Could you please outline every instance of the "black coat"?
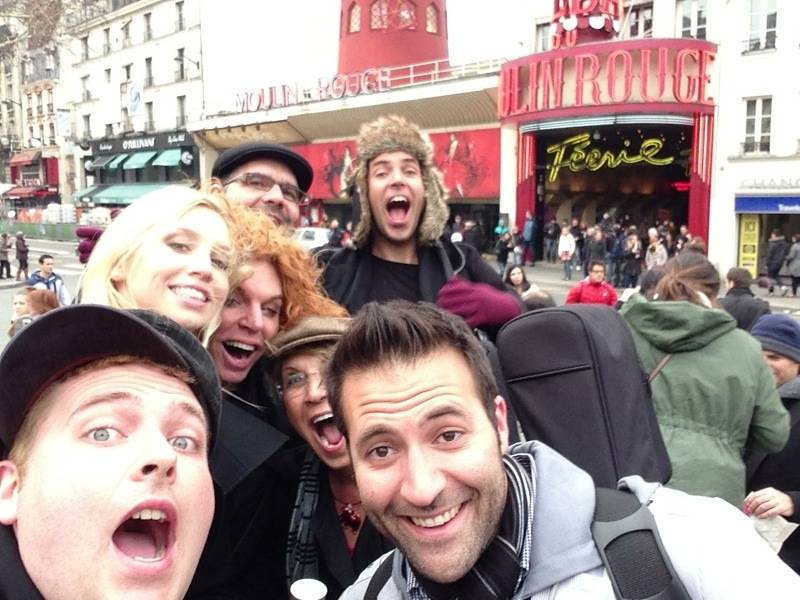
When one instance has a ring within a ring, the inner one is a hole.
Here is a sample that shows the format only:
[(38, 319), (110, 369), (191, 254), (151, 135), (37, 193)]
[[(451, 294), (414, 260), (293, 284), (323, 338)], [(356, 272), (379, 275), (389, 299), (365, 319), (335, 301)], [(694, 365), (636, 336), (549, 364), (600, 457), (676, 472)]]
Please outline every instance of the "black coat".
[(12, 528), (8, 526), (0, 525), (0, 600), (42, 600), (42, 596), (35, 587), (24, 567), (19, 553), (17, 541)]
[[(784, 449), (775, 454), (767, 454), (759, 452), (748, 453), (746, 457), (747, 475), (747, 491), (756, 491), (770, 486), (791, 496), (795, 506), (795, 514), (787, 520), (800, 524), (800, 376), (778, 388), (778, 391), (785, 406), (789, 412), (791, 426), (789, 439)], [(779, 556), (800, 575), (800, 528), (797, 528), (784, 543)]]
[(781, 269), (785, 259), (789, 251), (789, 245), (782, 235), (773, 239), (769, 240), (766, 262), (768, 273), (771, 277), (776, 277)]
[(738, 327), (749, 332), (755, 323), (761, 316), (772, 313), (769, 303), (759, 298), (755, 297), (749, 288), (734, 287), (727, 292), (726, 296), (720, 299), (720, 303), (723, 308), (736, 319)]

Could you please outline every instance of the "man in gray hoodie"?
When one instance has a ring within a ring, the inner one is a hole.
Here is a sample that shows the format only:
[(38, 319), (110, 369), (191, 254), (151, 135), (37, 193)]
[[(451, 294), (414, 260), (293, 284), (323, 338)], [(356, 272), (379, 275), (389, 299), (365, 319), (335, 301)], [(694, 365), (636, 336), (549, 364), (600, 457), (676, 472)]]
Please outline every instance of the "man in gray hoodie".
[[(544, 444), (530, 441), (509, 447), (506, 401), (497, 394), (485, 352), (463, 321), (429, 304), (396, 301), (364, 306), (338, 344), (325, 374), (329, 401), (341, 431), (345, 433), (364, 512), (384, 535), (393, 540), (398, 548), (372, 564), (340, 598), (347, 600), (364, 598), (374, 576), (380, 584), (376, 600), (456, 598), (507, 599), (581, 598), (611, 600), (615, 595), (589, 531), (594, 517), (595, 488), (590, 476)], [(800, 579), (760, 540), (746, 517), (720, 499), (694, 497), (631, 477), (622, 481), (654, 514), (665, 549), (690, 598), (728, 599), (759, 597), (800, 597)], [(383, 579), (375, 574), (386, 560), (392, 571)], [(642, 565), (649, 575), (652, 565)]]

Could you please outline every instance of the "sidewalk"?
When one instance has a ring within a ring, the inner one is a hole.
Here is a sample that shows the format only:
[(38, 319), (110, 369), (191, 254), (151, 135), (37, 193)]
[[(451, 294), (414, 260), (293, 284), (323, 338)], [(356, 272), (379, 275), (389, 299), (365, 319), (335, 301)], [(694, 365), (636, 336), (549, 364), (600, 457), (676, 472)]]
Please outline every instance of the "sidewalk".
[[(549, 264), (539, 261), (534, 267), (526, 266), (524, 270), (529, 281), (538, 285), (548, 292), (555, 290), (566, 294), (570, 288), (583, 278), (582, 272), (572, 270), (573, 279), (569, 281), (563, 281), (563, 269), (561, 263)], [(756, 296), (768, 301), (774, 313), (785, 313), (800, 317), (800, 296), (796, 298), (791, 297), (791, 289), (788, 296), (777, 295), (772, 297), (768, 296), (767, 289), (761, 288), (754, 284), (750, 288)], [(721, 294), (724, 294), (724, 282), (721, 288)]]

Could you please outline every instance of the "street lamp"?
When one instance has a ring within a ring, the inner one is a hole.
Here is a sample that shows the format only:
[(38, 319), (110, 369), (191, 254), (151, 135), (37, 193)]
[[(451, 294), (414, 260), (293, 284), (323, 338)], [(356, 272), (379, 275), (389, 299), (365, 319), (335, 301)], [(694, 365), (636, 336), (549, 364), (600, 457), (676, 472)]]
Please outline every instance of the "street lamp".
[(21, 103), (14, 100), (8, 99), (4, 99), (1, 101), (8, 109), (13, 103), (21, 108), (23, 108), (23, 106)]
[(200, 64), (199, 60), (195, 60), (185, 55), (174, 56), (174, 61), (181, 63), (185, 61), (187, 61), (196, 66), (197, 69), (200, 69)]

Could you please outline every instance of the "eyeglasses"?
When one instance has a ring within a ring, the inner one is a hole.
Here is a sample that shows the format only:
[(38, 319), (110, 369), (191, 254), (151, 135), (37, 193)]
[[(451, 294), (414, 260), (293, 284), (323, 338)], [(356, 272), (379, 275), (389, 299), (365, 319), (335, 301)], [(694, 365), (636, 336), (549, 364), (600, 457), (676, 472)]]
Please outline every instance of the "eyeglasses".
[(309, 199), (308, 195), (295, 185), (287, 183), (280, 183), (270, 176), (265, 174), (248, 172), (222, 182), (225, 187), (234, 182), (239, 182), (247, 187), (260, 192), (267, 192), (278, 186), (284, 199), (298, 205), (305, 204)]
[(282, 383), (278, 388), (284, 399), (290, 399), (297, 398), (304, 395), (315, 386), (320, 387), (323, 383), (322, 374), (318, 372), (308, 373), (301, 371), (294, 371), (284, 375)]

